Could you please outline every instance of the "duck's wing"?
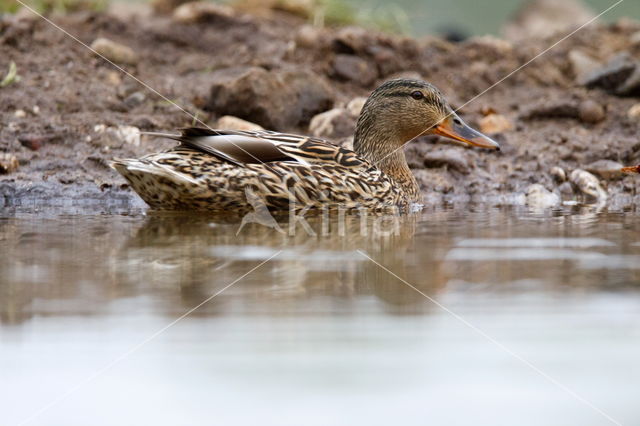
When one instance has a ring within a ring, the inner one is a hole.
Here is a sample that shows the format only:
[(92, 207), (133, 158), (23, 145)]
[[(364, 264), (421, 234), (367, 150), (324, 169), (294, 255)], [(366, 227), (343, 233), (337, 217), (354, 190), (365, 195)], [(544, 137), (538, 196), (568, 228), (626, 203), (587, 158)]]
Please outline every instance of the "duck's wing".
[(269, 131), (250, 131), (216, 130), (201, 128), (186, 128), (181, 130), (181, 135), (175, 135), (159, 134), (181, 142), (183, 146), (210, 154), (220, 159), (237, 165), (286, 161), (307, 164), (326, 163), (348, 167), (357, 167), (364, 164), (364, 160), (360, 158), (352, 151), (336, 146), (325, 140), (312, 137)]

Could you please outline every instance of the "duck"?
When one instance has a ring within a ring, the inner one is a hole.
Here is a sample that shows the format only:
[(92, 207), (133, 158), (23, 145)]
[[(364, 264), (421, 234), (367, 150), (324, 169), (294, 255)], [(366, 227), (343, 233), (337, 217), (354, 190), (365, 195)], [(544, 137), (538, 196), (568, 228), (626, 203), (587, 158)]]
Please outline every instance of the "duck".
[(352, 150), (319, 138), (266, 130), (257, 131), (221, 130), (194, 127), (181, 129), (180, 133), (148, 133), (153, 136), (169, 138), (180, 142), (177, 146), (162, 152), (150, 154), (137, 159), (114, 159), (110, 165), (127, 180), (130, 186), (153, 210), (198, 210), (242, 213), (254, 210), (257, 202), (271, 212), (330, 209), (355, 209), (382, 210), (387, 209), (414, 210), (422, 207), (422, 195), (418, 184), (407, 163), (403, 149), (408, 142), (421, 135), (438, 135), (476, 147), (499, 150), (497, 142), (466, 124), (453, 109), (435, 86), (422, 80), (395, 79), (384, 82), (372, 92), (364, 104), (357, 121)]

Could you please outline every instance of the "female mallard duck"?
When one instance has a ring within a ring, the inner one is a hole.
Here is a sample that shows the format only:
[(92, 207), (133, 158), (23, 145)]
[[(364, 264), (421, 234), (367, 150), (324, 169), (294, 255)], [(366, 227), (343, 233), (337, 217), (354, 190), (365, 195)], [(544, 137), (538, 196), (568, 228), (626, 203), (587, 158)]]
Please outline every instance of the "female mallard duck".
[(161, 135), (180, 141), (180, 145), (167, 151), (148, 155), (139, 159), (114, 160), (113, 167), (124, 176), (147, 204), (157, 209), (193, 209), (234, 212), (251, 211), (258, 201), (273, 211), (293, 209), (356, 208), (376, 209), (393, 206), (405, 209), (422, 202), (419, 187), (407, 164), (402, 146), (413, 138), (426, 134), (437, 134), (483, 148), (500, 149), (496, 142), (467, 126), (455, 113), (438, 90), (424, 81), (397, 79), (386, 82), (374, 91), (365, 103), (358, 121), (352, 151), (332, 144), (322, 139), (267, 131), (252, 132), (190, 128), (183, 130), (181, 135)]

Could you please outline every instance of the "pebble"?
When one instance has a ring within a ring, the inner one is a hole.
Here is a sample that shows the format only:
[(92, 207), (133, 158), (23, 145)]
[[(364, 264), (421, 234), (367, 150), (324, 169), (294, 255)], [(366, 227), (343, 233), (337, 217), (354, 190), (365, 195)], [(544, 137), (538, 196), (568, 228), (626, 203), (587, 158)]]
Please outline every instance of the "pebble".
[(584, 85), (591, 88), (595, 87), (599, 87), (610, 92), (616, 92), (626, 81), (633, 72), (636, 67), (635, 62), (628, 53), (624, 52), (614, 56), (607, 64), (592, 71), (585, 79)]
[(254, 131), (261, 131), (265, 129), (262, 126), (240, 118), (230, 115), (226, 115), (219, 118), (216, 124), (216, 128), (221, 129), (231, 130)]
[(636, 67), (633, 72), (616, 90), (616, 94), (623, 96), (629, 96), (640, 95), (640, 64), (636, 64)]
[(526, 204), (531, 207), (540, 208), (547, 208), (554, 207), (559, 205), (561, 201), (558, 195), (549, 191), (543, 186), (539, 184), (532, 184), (527, 188), (526, 195)]
[(268, 70), (258, 67), (232, 67), (216, 71), (210, 76), (211, 86), (205, 109), (220, 115), (230, 115), (249, 120), (266, 128), (276, 130), (284, 130), (296, 126), (307, 125), (313, 116), (332, 107), (334, 103), (334, 89), (323, 77), (307, 69), (281, 69)]
[(19, 109), (14, 112), (14, 116), (17, 118), (22, 118), (26, 117), (26, 112), (24, 110), (20, 109)]
[(96, 52), (111, 61), (120, 64), (135, 65), (138, 61), (138, 56), (130, 47), (120, 44), (106, 38), (98, 38), (91, 44), (91, 48)]
[(340, 79), (352, 81), (366, 87), (371, 85), (378, 78), (378, 70), (374, 65), (363, 59), (353, 55), (337, 54), (333, 62), (333, 74)]
[(120, 126), (114, 127), (103, 124), (94, 125), (94, 132), (100, 135), (100, 144), (103, 145), (103, 150), (108, 151), (108, 148), (115, 147), (120, 147), (125, 144), (136, 146), (140, 146), (140, 129), (133, 126)]
[(127, 107), (132, 108), (142, 104), (145, 100), (146, 98), (143, 92), (134, 92), (125, 98), (123, 102)]
[(19, 164), (16, 156), (8, 153), (0, 153), (0, 174), (8, 174), (13, 172), (18, 169)]
[(175, 21), (184, 24), (189, 24), (201, 22), (220, 20), (227, 21), (233, 18), (235, 14), (234, 10), (230, 6), (204, 1), (192, 1), (178, 6), (174, 11), (172, 16)]
[(355, 119), (350, 115), (346, 109), (342, 108), (335, 108), (319, 114), (313, 117), (310, 123), (309, 128), (310, 133), (316, 137), (334, 139), (346, 137), (354, 134), (356, 125)]
[(606, 115), (603, 106), (596, 102), (592, 100), (586, 100), (581, 102), (579, 106), (579, 117), (581, 121), (585, 123), (594, 124), (604, 120)]
[(589, 172), (599, 176), (602, 178), (607, 180), (621, 177), (623, 165), (617, 162), (610, 160), (598, 160), (586, 166), (585, 169)]
[(582, 85), (586, 84), (591, 74), (597, 69), (602, 66), (602, 64), (583, 52), (575, 49), (569, 52), (568, 57), (577, 84)]
[(299, 29), (296, 35), (295, 40), (297, 45), (301, 47), (308, 48), (312, 48), (318, 45), (321, 38), (321, 34), (319, 29), (311, 25), (302, 25)]
[(564, 169), (560, 167), (556, 166), (554, 166), (550, 171), (551, 176), (556, 180), (556, 181), (561, 183), (566, 181), (567, 179), (566, 173)]
[(509, 130), (513, 129), (513, 124), (509, 119), (502, 115), (498, 114), (489, 114), (481, 119), (479, 123), (480, 128), (482, 132), (491, 134), (500, 133)]
[(347, 112), (354, 117), (359, 117), (360, 114), (368, 98), (364, 97), (357, 97), (353, 99), (346, 105)]
[(45, 143), (53, 139), (53, 136), (48, 136), (36, 134), (28, 134), (17, 137), (19, 141), (21, 145), (31, 150), (36, 151), (40, 149)]
[(630, 119), (636, 119), (636, 120), (640, 119), (640, 103), (634, 105), (628, 110), (627, 115)]
[(338, 29), (333, 41), (333, 47), (336, 52), (341, 53), (352, 53), (364, 51), (370, 43), (369, 32), (364, 28), (352, 26), (349, 26)]
[(630, 36), (630, 40), (631, 44), (636, 45), (640, 45), (640, 31), (634, 33)]
[(606, 201), (608, 194), (602, 187), (597, 177), (585, 170), (581, 169), (576, 169), (569, 175), (570, 182), (583, 194), (592, 199), (599, 201)]

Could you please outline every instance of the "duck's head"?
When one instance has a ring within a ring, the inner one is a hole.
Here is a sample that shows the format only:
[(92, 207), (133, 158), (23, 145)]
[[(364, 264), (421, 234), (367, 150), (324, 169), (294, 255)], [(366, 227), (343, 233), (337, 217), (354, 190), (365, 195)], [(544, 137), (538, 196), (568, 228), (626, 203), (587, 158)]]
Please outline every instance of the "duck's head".
[(499, 149), (498, 143), (470, 127), (457, 115), (437, 88), (425, 81), (406, 79), (396, 79), (385, 82), (373, 92), (365, 103), (358, 120), (354, 144), (354, 150), (374, 161), (379, 160), (398, 150), (404, 144), (417, 136), (435, 134), (482, 148)]

